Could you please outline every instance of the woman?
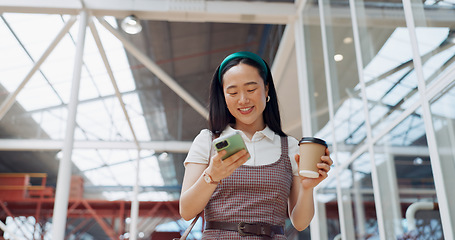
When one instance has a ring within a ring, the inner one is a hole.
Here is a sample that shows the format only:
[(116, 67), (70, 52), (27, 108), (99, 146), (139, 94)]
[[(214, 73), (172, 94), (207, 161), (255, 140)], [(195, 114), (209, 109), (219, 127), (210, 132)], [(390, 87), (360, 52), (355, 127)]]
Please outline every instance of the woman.
[[(237, 52), (226, 57), (215, 72), (211, 84), (209, 110), (209, 129), (202, 130), (193, 143), (185, 161), (185, 170), (180, 201), (180, 214), (186, 220), (192, 219), (204, 209), (206, 224), (202, 239), (234, 239), (249, 235), (249, 239), (261, 239), (266, 238), (285, 239), (283, 227), (288, 216), (297, 230), (302, 231), (309, 225), (314, 213), (313, 188), (326, 178), (332, 162), (326, 149), (326, 156), (321, 157), (322, 163), (318, 163), (319, 177), (312, 179), (298, 176), (298, 142), (295, 138), (288, 136), (282, 131), (277, 96), (269, 67), (263, 59), (250, 52)], [(211, 144), (212, 140), (236, 131), (240, 132), (246, 144), (248, 151), (242, 150), (224, 160), (220, 159), (226, 154), (224, 150), (216, 154)], [(295, 161), (290, 161), (293, 156)]]

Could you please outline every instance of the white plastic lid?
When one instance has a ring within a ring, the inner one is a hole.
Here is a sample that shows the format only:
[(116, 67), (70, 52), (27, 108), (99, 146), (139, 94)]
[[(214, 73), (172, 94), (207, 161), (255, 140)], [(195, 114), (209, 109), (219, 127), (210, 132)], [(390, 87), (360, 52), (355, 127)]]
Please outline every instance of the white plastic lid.
[(319, 173), (317, 172), (312, 171), (308, 170), (300, 170), (299, 173), (301, 176), (311, 178), (317, 178), (319, 177)]

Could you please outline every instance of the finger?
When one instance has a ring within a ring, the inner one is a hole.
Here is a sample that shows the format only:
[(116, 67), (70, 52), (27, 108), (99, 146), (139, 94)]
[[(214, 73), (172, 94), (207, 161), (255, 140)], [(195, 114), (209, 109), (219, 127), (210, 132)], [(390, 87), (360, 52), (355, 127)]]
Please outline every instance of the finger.
[(247, 150), (243, 149), (239, 151), (233, 155), (235, 160), (235, 161), (239, 161), (240, 159), (244, 157), (248, 158), (249, 156), (249, 152), (248, 154)]
[(322, 175), (323, 179), (324, 179), (328, 177), (328, 173), (324, 171), (320, 170), (319, 169), (320, 178)]
[(294, 158), (297, 164), (299, 164), (299, 160), (300, 158), (299, 154), (295, 154)]
[(247, 154), (247, 151), (244, 149), (243, 149), (239, 151), (234, 154), (228, 158), (224, 160), (224, 164), (225, 162), (226, 164), (230, 165), (236, 162), (240, 159), (241, 159), (241, 157)]
[(321, 159), (321, 161), (328, 164), (329, 166), (333, 164), (333, 160), (328, 156), (322, 156)]
[(318, 163), (317, 166), (319, 169), (320, 170), (324, 170), (322, 171), (328, 172), (330, 169), (330, 165), (328, 165), (324, 163)]
[(330, 152), (329, 148), (326, 148), (325, 150), (325, 154), (326, 156), (330, 156)]
[(214, 157), (212, 158), (214, 162), (215, 161), (222, 161), (222, 157), (224, 157), (227, 153), (227, 151), (226, 150), (222, 150), (222, 151), (216, 153)]
[(242, 165), (247, 162), (250, 157), (250, 155), (247, 151), (246, 154), (242, 155), (236, 162), (233, 163), (237, 166), (235, 167), (238, 167)]

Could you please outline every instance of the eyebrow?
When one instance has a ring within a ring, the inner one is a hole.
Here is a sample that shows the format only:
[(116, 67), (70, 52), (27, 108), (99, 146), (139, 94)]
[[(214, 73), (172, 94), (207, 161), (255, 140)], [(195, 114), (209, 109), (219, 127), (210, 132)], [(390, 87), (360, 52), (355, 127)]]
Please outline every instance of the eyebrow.
[[(257, 85), (258, 85), (258, 83), (253, 81), (252, 82), (248, 82), (244, 84), (244, 86)], [(231, 85), (227, 87), (226, 90), (233, 89), (233, 88), (237, 88), (237, 85)]]

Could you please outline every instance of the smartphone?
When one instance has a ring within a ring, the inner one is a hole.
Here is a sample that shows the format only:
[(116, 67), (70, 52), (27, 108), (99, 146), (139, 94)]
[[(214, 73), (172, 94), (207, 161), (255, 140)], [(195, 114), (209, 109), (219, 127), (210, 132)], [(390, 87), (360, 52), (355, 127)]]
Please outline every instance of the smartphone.
[(227, 150), (227, 154), (222, 157), (222, 161), (239, 151), (243, 149), (247, 150), (248, 151), (244, 142), (241, 136), (238, 132), (236, 132), (213, 140), (213, 145), (215, 148), (217, 152), (219, 152), (223, 150)]

